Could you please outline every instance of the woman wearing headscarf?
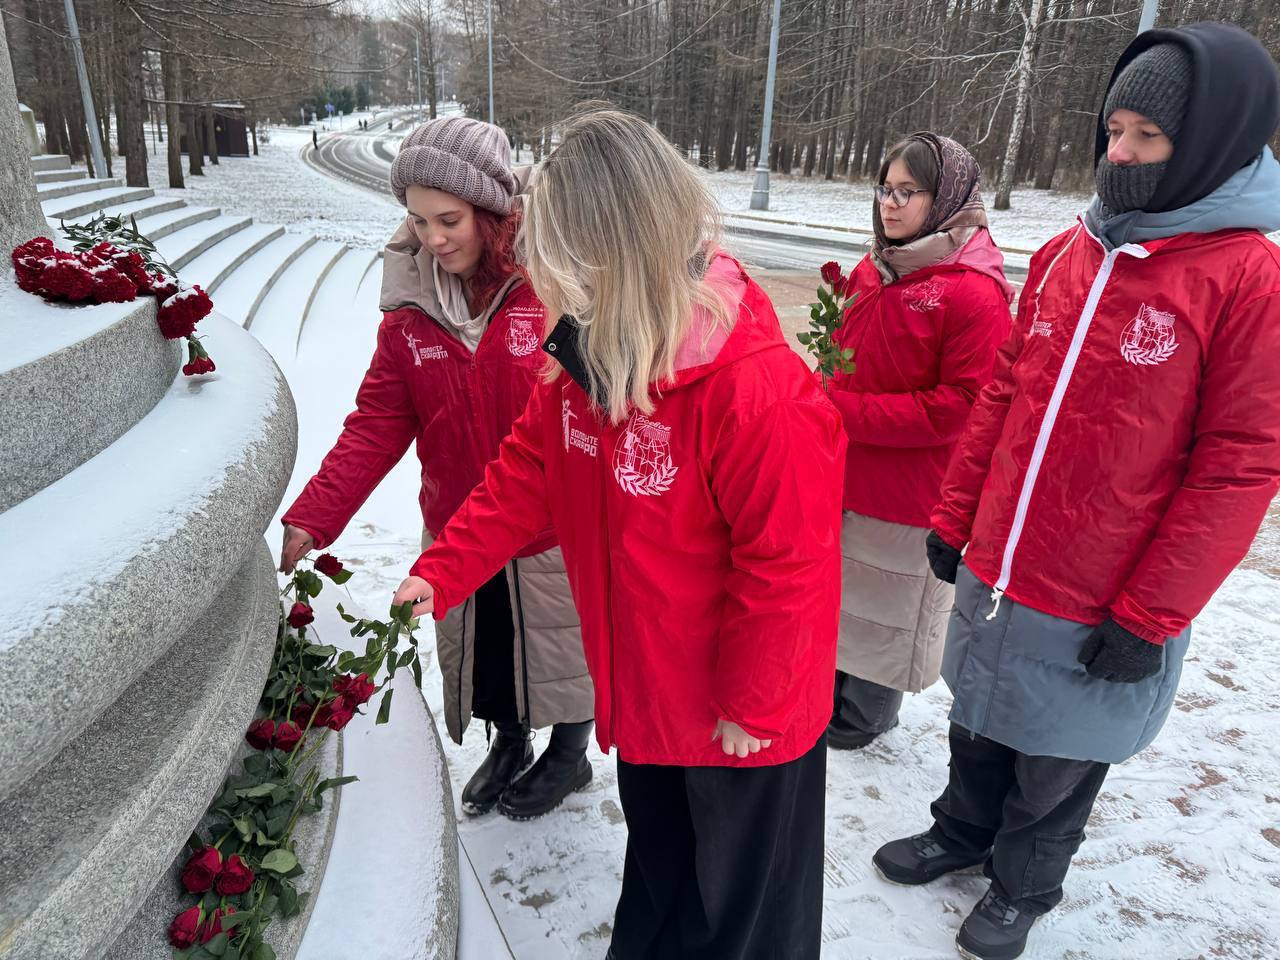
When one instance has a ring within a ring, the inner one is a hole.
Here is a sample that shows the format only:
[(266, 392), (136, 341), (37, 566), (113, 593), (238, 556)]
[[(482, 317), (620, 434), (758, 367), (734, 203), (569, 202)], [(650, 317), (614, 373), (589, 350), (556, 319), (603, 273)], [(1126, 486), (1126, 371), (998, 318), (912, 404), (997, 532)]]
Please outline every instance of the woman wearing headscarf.
[(1012, 290), (1002, 271), (1003, 258), (990, 236), (979, 188), (980, 170), (974, 158), (956, 141), (925, 131), (892, 146), (880, 169), (872, 213), (876, 234), (870, 251), (850, 277), (856, 297), (835, 338), (841, 347), (854, 350), (854, 370), (834, 377), (829, 395), (841, 413), (848, 441), (844, 486), (842, 612), (834, 710), (827, 741), (835, 749), (859, 749), (896, 724), (904, 693), (921, 691), (939, 678), (945, 622), (954, 589), (931, 573), (924, 552), (931, 510), (937, 503), (944, 471), (977, 395), (989, 379), (997, 348), (1009, 332)]

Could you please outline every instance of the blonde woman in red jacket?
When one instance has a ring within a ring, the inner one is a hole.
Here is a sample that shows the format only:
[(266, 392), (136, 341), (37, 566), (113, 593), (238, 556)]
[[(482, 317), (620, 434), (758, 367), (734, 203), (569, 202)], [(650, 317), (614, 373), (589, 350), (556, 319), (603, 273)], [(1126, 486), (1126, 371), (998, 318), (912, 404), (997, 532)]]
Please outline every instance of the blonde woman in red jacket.
[(771, 302), (735, 261), (716, 250), (716, 207), (699, 177), (649, 123), (605, 110), (572, 120), (532, 186), (524, 229), (530, 277), (551, 316), (562, 316), (544, 347), (554, 362), (480, 485), (417, 564), (394, 598), (440, 617), (489, 576), (513, 546), (551, 521), (559, 537), (582, 622), (587, 661), (595, 684), (597, 735), (602, 750), (617, 747), (619, 793), (630, 835), (610, 954), (618, 959), (818, 957), (821, 931), (825, 749), (839, 603), (839, 491), (844, 443), (838, 415), (783, 338)]
[(834, 711), (827, 742), (832, 749), (859, 749), (896, 725), (904, 692), (919, 692), (939, 679), (946, 619), (952, 605), (953, 586), (936, 578), (926, 562), (924, 546), (946, 466), (977, 395), (990, 378), (997, 348), (1010, 332), (1012, 289), (1003, 275), (1003, 258), (990, 237), (980, 193), (978, 164), (959, 142), (931, 133), (917, 133), (891, 148), (881, 166), (873, 209), (875, 235), (871, 251), (853, 271), (856, 298), (836, 335), (840, 346), (854, 350), (855, 369), (832, 380), (829, 395), (841, 413), (849, 443), (844, 484), (842, 613)]

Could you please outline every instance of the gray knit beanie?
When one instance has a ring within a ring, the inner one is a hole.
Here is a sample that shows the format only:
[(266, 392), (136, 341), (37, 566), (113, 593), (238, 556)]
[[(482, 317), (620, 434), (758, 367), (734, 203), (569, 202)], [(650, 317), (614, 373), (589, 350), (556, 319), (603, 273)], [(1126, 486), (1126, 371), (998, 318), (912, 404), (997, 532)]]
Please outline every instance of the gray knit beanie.
[[(1190, 54), (1181, 44), (1168, 42), (1154, 45), (1133, 59), (1118, 76), (1107, 94), (1102, 115), (1104, 124), (1117, 109), (1129, 109), (1156, 123), (1177, 149), (1177, 141), (1187, 111), (1192, 81), (1192, 62)], [(1145, 209), (1157, 189), (1167, 167), (1167, 162), (1126, 165), (1113, 165), (1104, 154), (1099, 160), (1095, 172), (1095, 182), (1103, 207), (1102, 215), (1104, 219), (1129, 211)]]
[(510, 145), (504, 132), (495, 125), (465, 117), (447, 117), (428, 121), (413, 130), (402, 142), (391, 170), (390, 182), (393, 193), (401, 204), (406, 204), (406, 188), (412, 185), (440, 189), (484, 209), (503, 215), (510, 212), (517, 185), (511, 166)]

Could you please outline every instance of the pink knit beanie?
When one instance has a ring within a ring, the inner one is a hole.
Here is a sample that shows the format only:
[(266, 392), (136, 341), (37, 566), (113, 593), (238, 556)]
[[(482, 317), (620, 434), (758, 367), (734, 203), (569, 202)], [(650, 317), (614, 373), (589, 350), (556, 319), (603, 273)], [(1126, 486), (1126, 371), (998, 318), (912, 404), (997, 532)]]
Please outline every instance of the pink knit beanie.
[(428, 121), (413, 130), (402, 142), (392, 167), (390, 181), (393, 192), (401, 204), (406, 204), (406, 188), (411, 185), (440, 189), (480, 207), (502, 215), (509, 213), (517, 186), (511, 167), (510, 146), (505, 133), (495, 125), (465, 117), (447, 117)]

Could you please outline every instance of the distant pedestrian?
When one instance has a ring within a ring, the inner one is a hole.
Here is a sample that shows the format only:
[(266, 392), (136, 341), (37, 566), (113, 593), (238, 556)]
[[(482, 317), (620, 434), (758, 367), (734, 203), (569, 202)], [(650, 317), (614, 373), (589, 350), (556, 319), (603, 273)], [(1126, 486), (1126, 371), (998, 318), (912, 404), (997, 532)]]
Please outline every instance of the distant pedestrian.
[(312, 131), (313, 148), (318, 150), (318, 140), (317, 133), (314, 128)]

